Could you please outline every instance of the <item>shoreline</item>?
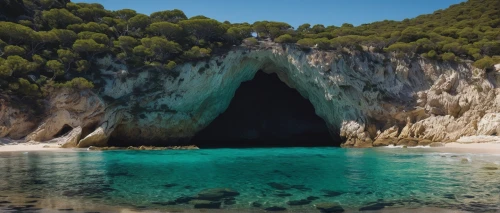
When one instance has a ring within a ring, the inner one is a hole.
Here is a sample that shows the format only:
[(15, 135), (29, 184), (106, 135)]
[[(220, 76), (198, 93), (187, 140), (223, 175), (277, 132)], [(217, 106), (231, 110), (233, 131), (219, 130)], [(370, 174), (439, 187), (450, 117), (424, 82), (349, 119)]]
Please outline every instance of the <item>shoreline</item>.
[[(182, 149), (186, 150), (191, 149), (200, 149), (194, 145), (186, 146), (155, 147), (151, 146), (129, 147), (105, 147), (101, 148), (97, 147), (83, 148), (61, 148), (61, 144), (54, 142), (26, 142), (19, 140), (0, 139), (0, 152), (47, 151), (63, 151), (88, 150), (102, 151), (109, 150), (178, 150)], [(443, 152), (469, 153), (482, 154), (500, 154), (500, 137), (496, 136), (473, 136), (471, 137), (467, 137), (461, 138), (455, 142), (443, 143), (444, 146), (434, 147), (425, 146), (409, 147), (410, 149), (421, 148)], [(377, 147), (380, 148), (403, 148), (403, 146), (389, 146), (387, 147)]]

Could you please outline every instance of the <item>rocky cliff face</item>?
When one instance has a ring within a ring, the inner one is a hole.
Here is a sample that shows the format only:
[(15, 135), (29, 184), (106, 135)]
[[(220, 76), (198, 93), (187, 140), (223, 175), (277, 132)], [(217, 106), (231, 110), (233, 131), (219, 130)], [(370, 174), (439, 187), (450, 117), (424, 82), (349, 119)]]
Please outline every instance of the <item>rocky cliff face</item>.
[[(375, 53), (334, 52), (314, 51), (305, 52), (295, 47), (262, 43), (258, 48), (236, 48), (222, 56), (214, 57), (208, 61), (181, 65), (171, 72), (145, 70), (139, 73), (129, 73), (125, 65), (116, 64), (109, 57), (99, 60), (101, 76), (99, 84), (104, 86), (98, 91), (61, 91), (50, 96), (48, 116), (40, 124), (24, 125), (23, 116), (13, 115), (14, 108), (2, 104), (0, 126), (0, 136), (18, 138), (26, 136), (26, 140), (45, 141), (61, 135), (63, 129), (69, 127), (73, 129), (65, 138), (77, 147), (106, 146), (110, 138), (120, 141), (132, 140), (165, 145), (187, 144), (192, 136), (205, 127), (227, 108), (241, 82), (251, 80), (257, 71), (261, 70), (266, 73), (276, 73), (282, 81), (299, 92), (313, 104), (317, 115), (324, 119), (332, 134), (341, 134), (344, 147), (367, 147), (392, 144), (424, 145), (434, 141), (454, 141), (463, 136), (500, 134), (500, 99), (499, 92), (500, 74), (497, 70), (488, 72), (473, 67), (467, 63), (438, 62), (416, 57), (404, 57)], [(27, 129), (33, 126), (38, 126), (29, 135)]]

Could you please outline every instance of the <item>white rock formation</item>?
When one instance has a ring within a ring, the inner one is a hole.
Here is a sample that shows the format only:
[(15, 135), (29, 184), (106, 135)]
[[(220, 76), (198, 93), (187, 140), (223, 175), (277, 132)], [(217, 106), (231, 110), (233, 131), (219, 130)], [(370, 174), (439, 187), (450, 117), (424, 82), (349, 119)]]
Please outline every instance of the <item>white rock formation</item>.
[[(43, 141), (51, 139), (66, 125), (83, 128), (79, 147), (104, 146), (109, 139), (161, 142), (166, 146), (187, 140), (206, 126), (227, 108), (241, 82), (251, 80), (257, 71), (261, 70), (267, 73), (276, 73), (282, 81), (299, 92), (313, 104), (317, 115), (324, 119), (333, 134), (338, 134), (345, 140), (343, 145), (347, 147), (371, 147), (375, 139), (402, 138), (447, 142), (456, 140), (463, 136), (499, 134), (500, 104), (499, 88), (500, 76), (498, 72), (488, 72), (473, 67), (468, 63), (453, 63), (432, 61), (421, 58), (398, 57), (376, 53), (348, 53), (317, 51), (305, 52), (293, 46), (272, 45), (253, 49), (237, 48), (224, 55), (213, 57), (210, 61), (179, 65), (175, 71), (165, 72), (146, 70), (136, 73), (127, 70), (126, 66), (113, 63), (110, 58), (99, 60), (103, 67), (112, 67), (112, 70), (101, 70), (102, 74), (109, 76), (99, 82), (106, 85), (95, 94), (91, 92), (73, 92), (63, 91), (51, 97), (49, 115), (34, 132), (27, 136), (27, 140)], [(9, 137), (27, 134), (14, 125), (18, 120), (2, 108), (0, 136)]]

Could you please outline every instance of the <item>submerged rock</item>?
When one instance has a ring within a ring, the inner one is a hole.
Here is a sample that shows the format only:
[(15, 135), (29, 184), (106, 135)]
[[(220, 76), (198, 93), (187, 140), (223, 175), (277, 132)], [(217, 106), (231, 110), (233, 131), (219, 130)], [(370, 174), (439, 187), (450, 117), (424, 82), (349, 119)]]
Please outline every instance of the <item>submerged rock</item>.
[(311, 196), (307, 197), (307, 200), (313, 201), (321, 198), (319, 197), (314, 196)]
[(271, 182), (269, 183), (268, 184), (268, 185), (275, 189), (280, 190), (288, 190), (292, 188), (292, 186), (288, 184), (284, 183), (284, 184), (277, 183), (275, 182)]
[(261, 203), (257, 202), (252, 202), (251, 206), (254, 207), (259, 208), (263, 206)]
[(223, 201), (224, 205), (232, 205), (236, 204), (236, 200), (232, 199), (227, 199)]
[(344, 210), (339, 204), (334, 202), (335, 203), (330, 203), (324, 202), (326, 203), (319, 203), (315, 204), (315, 207), (321, 211), (323, 213), (340, 213), (344, 212)]
[(219, 209), (221, 206), (221, 202), (219, 201), (200, 200), (199, 200), (192, 200), (188, 203), (195, 206), (193, 207), (197, 209), (203, 208), (201, 209)]
[(395, 203), (378, 202), (365, 206), (360, 208), (359, 211), (374, 211), (383, 209), (387, 206), (393, 206), (394, 204)]
[(166, 188), (171, 188), (177, 186), (178, 186), (178, 184), (172, 183), (170, 184), (168, 184), (162, 185)]
[(326, 194), (322, 196), (327, 197), (334, 197), (339, 196), (343, 194), (343, 192), (339, 192), (331, 190), (322, 190), (323, 194), (324, 193)]
[(180, 197), (175, 200), (176, 203), (178, 204), (182, 204), (187, 203), (194, 199), (195, 198), (184, 196), (182, 197)]
[(284, 192), (279, 193), (275, 194), (275, 196), (280, 197), (286, 197), (293, 196), (293, 194)]
[(306, 199), (303, 199), (299, 200), (292, 200), (287, 202), (287, 204), (292, 206), (299, 205), (304, 205), (309, 204), (313, 201)]
[(164, 202), (153, 202), (150, 204), (165, 206), (171, 205), (175, 205), (178, 203), (175, 201), (168, 201)]
[(212, 189), (207, 189), (200, 192), (198, 194), (195, 199), (204, 200), (217, 201), (227, 197), (231, 197), (238, 196), (240, 193), (232, 189), (226, 188), (216, 188)]
[(498, 167), (494, 166), (484, 166), (486, 167), (482, 167), (482, 169), (487, 170), (498, 170)]

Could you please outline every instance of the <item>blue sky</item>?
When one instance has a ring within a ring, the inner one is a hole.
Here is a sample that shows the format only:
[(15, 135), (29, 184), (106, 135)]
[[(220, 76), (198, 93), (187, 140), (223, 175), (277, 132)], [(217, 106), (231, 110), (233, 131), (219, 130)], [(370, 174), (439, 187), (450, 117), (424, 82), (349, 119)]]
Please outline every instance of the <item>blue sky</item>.
[(244, 22), (252, 23), (260, 20), (281, 21), (286, 22), (295, 27), (303, 23), (331, 25), (339, 26), (343, 23), (350, 23), (356, 25), (377, 21), (388, 20), (402, 20), (406, 18), (411, 18), (423, 14), (427, 14), (439, 9), (444, 9), (454, 4), (466, 1), (464, 0), (72, 0), (76, 2), (99, 3), (103, 5), (109, 10), (117, 10), (126, 8), (135, 10), (140, 13), (147, 14), (158, 11), (164, 10), (179, 9), (183, 10), (188, 17), (199, 15), (203, 15), (221, 21), (227, 20), (233, 23)]

